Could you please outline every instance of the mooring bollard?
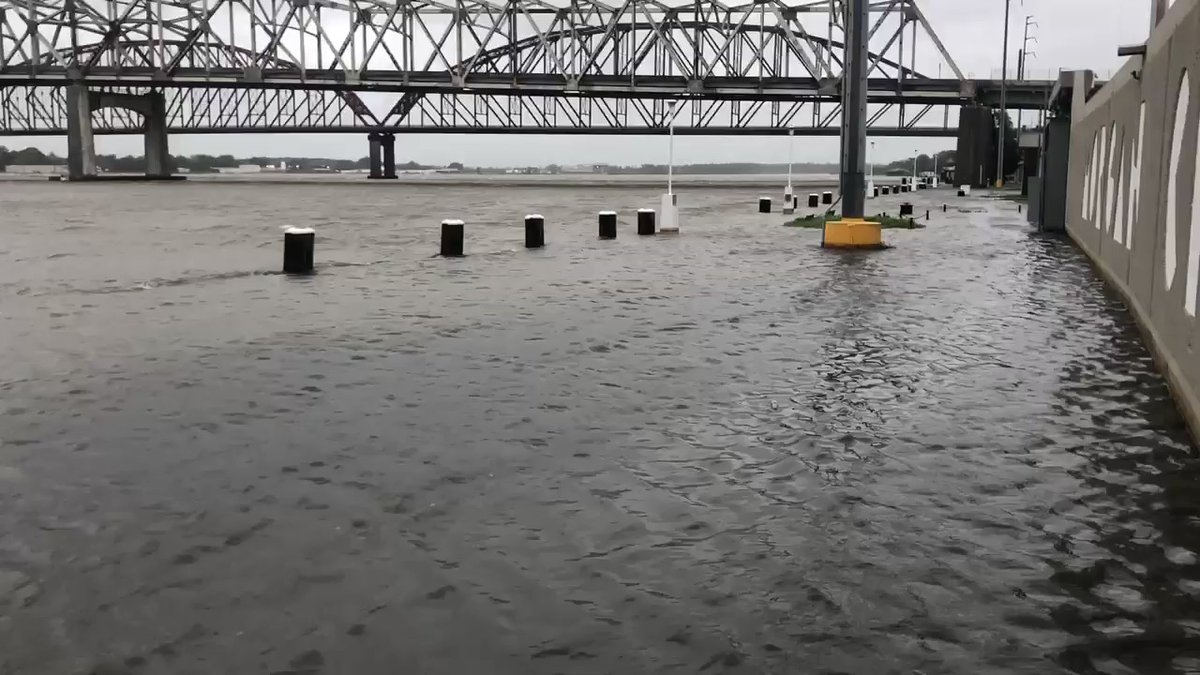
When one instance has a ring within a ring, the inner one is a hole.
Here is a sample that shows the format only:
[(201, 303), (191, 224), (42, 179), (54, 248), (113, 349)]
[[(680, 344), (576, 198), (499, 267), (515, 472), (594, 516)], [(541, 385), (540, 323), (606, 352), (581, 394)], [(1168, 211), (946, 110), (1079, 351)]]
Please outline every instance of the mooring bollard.
[(944, 213), (947, 212), (947, 205), (945, 204), (943, 204), (943, 211)]
[(816, 194), (810, 194), (808, 198), (808, 206), (811, 208), (815, 208), (819, 206), (820, 199), (820, 195)]
[(900, 211), (899, 213), (900, 217), (911, 216), (913, 215), (913, 204), (906, 202), (900, 205)]
[(656, 235), (656, 212), (652, 209), (644, 208), (637, 211), (637, 233), (640, 235)]
[(822, 193), (822, 203), (827, 205), (833, 203), (833, 192), (827, 191)]
[(878, 197), (880, 194), (880, 188), (878, 187), (874, 187), (873, 190), (873, 197)]
[(758, 213), (771, 213), (771, 199), (768, 197), (760, 197), (758, 201)]
[(891, 187), (889, 186), (885, 186), (881, 188), (883, 196), (887, 196), (890, 195), (891, 191)]
[(464, 221), (456, 219), (448, 219), (442, 221), (441, 228), (441, 248), (440, 255), (446, 257), (460, 257), (464, 255)]
[(799, 199), (798, 195), (793, 195), (792, 198), (792, 203), (793, 211), (797, 209), (799, 204)]
[(617, 213), (614, 211), (602, 211), (598, 213), (599, 234), (599, 238), (604, 239), (617, 239)]
[(960, 187), (957, 192), (957, 196), (960, 197), (964, 197), (966, 196), (966, 192)]
[(544, 217), (539, 214), (533, 214), (525, 216), (525, 248), (540, 248), (545, 246), (544, 223)]
[(930, 218), (930, 210), (927, 209), (926, 216), (926, 220), (929, 220)]
[(289, 274), (311, 274), (314, 269), (315, 230), (311, 228), (288, 227), (284, 232), (284, 253), (283, 272)]

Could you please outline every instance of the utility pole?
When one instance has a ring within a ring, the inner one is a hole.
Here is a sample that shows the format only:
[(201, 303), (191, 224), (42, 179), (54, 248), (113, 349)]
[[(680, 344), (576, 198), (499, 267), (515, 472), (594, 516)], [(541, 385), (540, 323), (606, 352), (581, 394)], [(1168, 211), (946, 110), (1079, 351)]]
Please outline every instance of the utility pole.
[[(1030, 27), (1039, 25), (1031, 16), (1026, 16), (1025, 25), (1024, 37), (1021, 50), (1018, 55), (1018, 66), (1017, 81), (1025, 81), (1026, 67), (1028, 62), (1028, 58), (1031, 54), (1036, 56), (1036, 52), (1032, 52), (1028, 50), (1028, 45), (1031, 41), (1036, 43), (1038, 41), (1036, 37), (1030, 35)], [(1023, 110), (1019, 110), (1017, 126), (1018, 132), (1022, 129)]]
[(1011, 4), (1011, 0), (1005, 0), (1005, 12), (1003, 36), (1003, 51), (1000, 104), (1000, 116), (998, 122), (998, 143), (997, 174), (995, 184), (995, 188), (1004, 188), (1004, 170), (1005, 138), (1007, 115), (1006, 103), (1007, 89), (1007, 55)]

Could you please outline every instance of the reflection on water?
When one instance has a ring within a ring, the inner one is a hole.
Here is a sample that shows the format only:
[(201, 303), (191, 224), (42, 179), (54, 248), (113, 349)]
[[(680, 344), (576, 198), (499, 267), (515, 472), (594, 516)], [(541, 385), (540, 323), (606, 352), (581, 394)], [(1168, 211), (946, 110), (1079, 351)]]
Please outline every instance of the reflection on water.
[[(621, 672), (1182, 673), (1200, 669), (1197, 462), (1165, 388), (1128, 317), (1071, 245), (1030, 235), (1010, 208), (976, 199), (977, 210), (937, 215), (926, 230), (888, 232), (893, 249), (871, 254), (821, 252), (818, 233), (778, 227), (782, 217), (755, 214), (757, 192), (689, 188), (681, 195), (683, 235), (648, 239), (633, 236), (633, 210), (657, 203), (655, 187), (588, 190), (529, 187), (195, 183), (185, 185), (4, 185), (7, 243), (0, 255), (0, 336), (0, 672), (605, 673)], [(278, 275), (281, 224), (318, 227), (320, 274), (299, 280)], [(468, 221), (468, 257), (432, 258), (442, 217)], [(547, 216), (547, 250), (523, 251), (520, 218), (529, 211)], [(595, 211), (622, 212), (620, 239), (596, 241)]]

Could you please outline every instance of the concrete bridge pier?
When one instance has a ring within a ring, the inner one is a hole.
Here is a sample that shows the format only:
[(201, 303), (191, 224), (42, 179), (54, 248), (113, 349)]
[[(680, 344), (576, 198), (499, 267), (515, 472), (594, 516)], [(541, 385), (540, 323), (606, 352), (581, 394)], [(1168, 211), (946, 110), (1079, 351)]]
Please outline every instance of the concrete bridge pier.
[(171, 175), (165, 95), (161, 92), (153, 92), (142, 95), (92, 91), (82, 84), (71, 84), (66, 91), (68, 126), (68, 180), (84, 180), (97, 177), (96, 157), (92, 113), (106, 107), (124, 108), (140, 114), (143, 120), (144, 150), (146, 165), (145, 175), (149, 178), (166, 178)]
[(68, 137), (68, 179), (73, 180), (80, 180), (96, 176), (96, 157), (92, 124), (91, 93), (84, 84), (71, 84), (66, 91), (66, 98)]
[(395, 134), (384, 132), (373, 132), (368, 136), (369, 144), (370, 179), (397, 179), (395, 156)]
[(955, 177), (955, 186), (966, 185), (977, 188), (985, 188), (993, 183), (995, 170), (995, 115), (989, 107), (971, 105), (960, 108)]
[(171, 173), (165, 97), (161, 92), (155, 92), (144, 96), (146, 108), (143, 113), (144, 121), (144, 152), (146, 160), (146, 176), (154, 178), (170, 177)]

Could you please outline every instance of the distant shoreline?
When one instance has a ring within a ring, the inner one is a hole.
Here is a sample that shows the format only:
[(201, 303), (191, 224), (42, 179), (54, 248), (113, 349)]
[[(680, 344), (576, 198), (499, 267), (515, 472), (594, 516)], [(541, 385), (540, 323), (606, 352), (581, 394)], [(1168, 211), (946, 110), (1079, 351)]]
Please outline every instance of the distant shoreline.
[[(348, 186), (379, 188), (406, 186), (477, 187), (482, 186), (590, 189), (666, 188), (666, 177), (658, 174), (452, 174), (401, 174), (394, 180), (370, 180), (362, 173), (292, 173), (288, 174), (184, 174), (192, 184), (218, 183), (229, 184), (266, 184), (287, 185), (343, 183)], [(782, 191), (788, 180), (785, 174), (693, 174), (674, 177), (674, 185), (680, 189), (738, 189), (755, 188), (773, 193)], [(839, 181), (835, 175), (794, 175), (791, 182), (798, 194), (806, 189), (837, 188)], [(47, 181), (50, 175), (12, 174), (0, 173), (0, 182)], [(897, 177), (877, 176), (874, 181), (879, 185), (888, 185), (900, 182)]]

